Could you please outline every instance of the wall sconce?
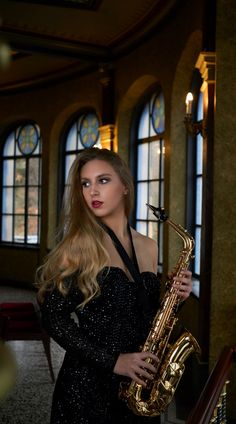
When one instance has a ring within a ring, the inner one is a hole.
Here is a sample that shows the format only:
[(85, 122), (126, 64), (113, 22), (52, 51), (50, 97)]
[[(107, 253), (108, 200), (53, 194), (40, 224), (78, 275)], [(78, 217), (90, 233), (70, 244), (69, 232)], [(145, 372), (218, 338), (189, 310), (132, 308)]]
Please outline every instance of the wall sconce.
[(198, 135), (199, 133), (204, 139), (206, 136), (206, 128), (204, 124), (204, 120), (194, 121), (193, 122), (192, 112), (193, 96), (191, 92), (189, 92), (186, 97), (186, 102), (185, 100), (186, 106), (186, 113), (184, 121), (187, 133), (194, 137)]

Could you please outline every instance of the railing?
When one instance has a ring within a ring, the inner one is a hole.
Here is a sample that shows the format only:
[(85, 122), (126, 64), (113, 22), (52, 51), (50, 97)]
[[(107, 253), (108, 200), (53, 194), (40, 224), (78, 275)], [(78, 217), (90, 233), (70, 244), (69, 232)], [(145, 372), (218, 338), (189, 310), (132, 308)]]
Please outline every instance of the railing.
[(194, 408), (187, 419), (186, 424), (195, 424), (226, 423), (226, 386), (228, 382), (228, 378), (232, 364), (235, 359), (236, 348), (232, 347), (225, 347), (222, 352), (206, 383), (206, 384)]

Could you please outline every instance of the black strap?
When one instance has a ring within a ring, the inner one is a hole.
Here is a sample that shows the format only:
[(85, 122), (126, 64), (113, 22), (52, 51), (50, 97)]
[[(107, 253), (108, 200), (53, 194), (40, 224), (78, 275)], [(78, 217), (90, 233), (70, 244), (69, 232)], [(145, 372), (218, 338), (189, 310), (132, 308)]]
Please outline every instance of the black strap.
[(141, 281), (141, 278), (137, 259), (136, 254), (134, 247), (133, 242), (131, 231), (129, 224), (127, 224), (127, 227), (130, 238), (132, 250), (133, 262), (127, 253), (123, 246), (113, 231), (107, 226), (103, 224), (102, 225), (103, 227), (107, 233), (108, 233), (112, 240), (119, 254), (134, 280), (137, 281)]
[(112, 240), (119, 254), (130, 273), (134, 280), (134, 281), (138, 282), (139, 286), (139, 290), (137, 296), (138, 306), (144, 315), (148, 316), (150, 309), (150, 303), (149, 298), (140, 273), (136, 255), (134, 247), (133, 242), (131, 231), (129, 224), (127, 226), (131, 242), (133, 262), (127, 253), (123, 246), (113, 231), (106, 225), (102, 224), (104, 230), (108, 233)]

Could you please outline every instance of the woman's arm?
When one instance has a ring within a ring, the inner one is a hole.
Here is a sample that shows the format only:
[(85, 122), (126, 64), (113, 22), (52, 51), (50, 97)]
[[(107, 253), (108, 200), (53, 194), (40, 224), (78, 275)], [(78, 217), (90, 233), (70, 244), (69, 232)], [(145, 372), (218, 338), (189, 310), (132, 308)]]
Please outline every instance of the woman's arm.
[(65, 298), (58, 289), (54, 289), (52, 292), (48, 293), (41, 307), (41, 315), (42, 325), (48, 333), (60, 346), (77, 359), (80, 358), (104, 370), (112, 371), (119, 355), (119, 352), (111, 354), (104, 349), (91, 342), (88, 337), (71, 317), (71, 313), (75, 311), (76, 308), (81, 301), (81, 297), (78, 290), (73, 287)]

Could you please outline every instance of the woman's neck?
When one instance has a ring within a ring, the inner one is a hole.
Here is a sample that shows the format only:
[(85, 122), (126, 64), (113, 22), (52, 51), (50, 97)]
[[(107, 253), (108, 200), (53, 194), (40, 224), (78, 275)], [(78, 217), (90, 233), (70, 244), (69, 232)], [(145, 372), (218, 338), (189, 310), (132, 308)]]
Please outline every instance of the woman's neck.
[(125, 239), (129, 236), (128, 234), (127, 225), (128, 221), (126, 217), (122, 218), (124, 219), (116, 220), (107, 218), (101, 221), (105, 224), (105, 225), (109, 227), (116, 235), (119, 240), (121, 240)]

